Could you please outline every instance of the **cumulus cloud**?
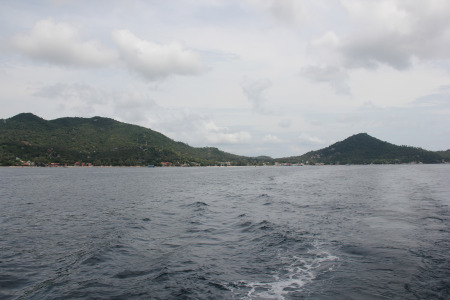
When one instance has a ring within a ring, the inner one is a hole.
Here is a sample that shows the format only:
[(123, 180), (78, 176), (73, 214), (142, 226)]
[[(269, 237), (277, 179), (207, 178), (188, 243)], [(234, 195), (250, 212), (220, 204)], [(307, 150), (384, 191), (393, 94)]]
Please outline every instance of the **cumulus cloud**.
[(328, 31), (322, 36), (311, 41), (311, 46), (322, 48), (322, 47), (331, 48), (329, 47), (335, 48), (339, 45), (340, 41), (339, 38), (336, 33), (332, 31)]
[(268, 143), (280, 143), (281, 141), (277, 136), (269, 134), (268, 134), (264, 136), (263, 141), (263, 142)]
[(120, 56), (128, 68), (147, 79), (152, 81), (164, 78), (174, 74), (179, 75), (191, 75), (198, 74), (205, 70), (205, 67), (196, 53), (190, 50), (183, 49), (180, 44), (175, 42), (168, 44), (160, 44), (138, 38), (131, 32), (127, 30), (120, 30), (112, 32), (112, 37), (119, 50)]
[(225, 127), (220, 127), (216, 125), (213, 121), (210, 120), (202, 123), (202, 125), (205, 132), (205, 136), (207, 141), (214, 144), (231, 144), (246, 143), (251, 140), (251, 136), (249, 132), (243, 131), (232, 131)]
[(71, 66), (94, 67), (104, 66), (116, 60), (117, 54), (113, 51), (106, 49), (98, 41), (87, 41), (83, 40), (78, 28), (66, 23), (60, 22), (55, 22), (51, 19), (39, 20), (32, 29), (28, 35), (16, 35), (11, 38), (11, 48), (21, 53), (34, 59), (43, 61), (54, 64)]
[(342, 68), (330, 66), (308, 66), (301, 69), (301, 75), (309, 79), (310, 81), (319, 83), (324, 82), (330, 84), (337, 94), (350, 94), (350, 88), (348, 83), (349, 79), (348, 74), (346, 70)]
[(261, 113), (268, 113), (264, 106), (264, 103), (268, 100), (264, 93), (266, 90), (272, 86), (272, 82), (266, 78), (260, 78), (262, 79), (253, 80), (245, 79), (242, 84), (242, 89), (247, 98), (251, 103), (255, 111)]
[(363, 5), (359, 0), (340, 0), (352, 21), (360, 28), (352, 34), (343, 37), (341, 52), (345, 60), (346, 65), (353, 67), (373, 68), (380, 64), (385, 64), (400, 70), (410, 67), (415, 58), (422, 60), (441, 58), (450, 59), (450, 18), (447, 17), (450, 10), (450, 2), (445, 0), (425, 1), (394, 1), (390, 0), (374, 1), (365, 1)]
[(324, 64), (330, 65), (333, 64), (335, 65), (341, 63), (342, 59), (340, 52), (341, 41), (339, 37), (335, 32), (331, 31), (327, 31), (326, 33), (319, 37), (310, 41), (307, 47), (308, 52), (317, 60)]
[(198, 146), (240, 145), (250, 142), (252, 138), (250, 133), (244, 130), (219, 126), (210, 118), (189, 109), (169, 108), (159, 105), (145, 93), (136, 88), (131, 87), (113, 90), (107, 90), (85, 83), (58, 83), (50, 85), (43, 86), (31, 95), (48, 100), (48, 104), (59, 108), (62, 113), (68, 115), (75, 115), (90, 117), (94, 115), (111, 116), (118, 120), (151, 128), (164, 134), (173, 139), (180, 140)]
[(302, 21), (305, 17), (305, 11), (303, 1), (291, 0), (246, 0), (251, 4), (260, 9), (266, 11), (278, 22), (290, 25), (294, 24), (297, 22)]
[(196, 146), (210, 146), (231, 145), (244, 144), (249, 142), (252, 138), (250, 133), (244, 130), (238, 129), (231, 129), (227, 127), (219, 126), (209, 117), (189, 109), (170, 108), (158, 106), (148, 111), (149, 123), (153, 129), (161, 132), (174, 139), (183, 141)]
[(352, 31), (345, 31), (334, 28), (323, 33), (308, 43), (308, 52), (317, 63), (303, 68), (301, 74), (315, 82), (328, 82), (338, 94), (347, 94), (351, 91), (348, 86), (348, 73), (356, 69), (376, 69), (383, 65), (398, 70), (408, 69), (418, 62), (433, 62), (450, 59), (450, 19), (447, 14), (450, 9), (450, 2), (446, 0), (423, 1), (417, 0), (406, 1), (400, 0), (370, 0), (366, 1), (352, 0), (339, 0), (340, 5), (347, 15), (345, 26), (351, 26)]
[(290, 24), (294, 23), (299, 16), (301, 12), (300, 7), (297, 5), (302, 2), (291, 0), (276, 0), (270, 2), (270, 11), (275, 18), (283, 22), (289, 23)]
[(57, 83), (44, 86), (35, 91), (32, 95), (50, 100), (57, 105), (63, 110), (67, 110), (67, 114), (71, 114), (75, 111), (83, 116), (102, 115), (108, 115), (113, 114), (123, 121), (134, 123), (138, 123), (147, 121), (149, 110), (153, 109), (157, 106), (154, 100), (149, 97), (145, 94), (139, 92), (132, 88), (120, 90), (106, 90), (84, 83)]
[(164, 78), (173, 75), (194, 75), (203, 72), (206, 68), (203, 64), (198, 54), (193, 51), (183, 48), (179, 43), (159, 44), (141, 39), (128, 30), (118, 30), (112, 32), (112, 38), (117, 47), (117, 51), (106, 48), (97, 41), (83, 39), (78, 27), (62, 22), (56, 22), (51, 19), (39, 20), (27, 35), (14, 35), (9, 42), (11, 49), (31, 58), (53, 64), (69, 66), (88, 67), (102, 67), (116, 63), (120, 60), (127, 68), (151, 81)]
[(310, 134), (302, 133), (299, 137), (300, 142), (304, 144), (309, 145), (313, 144), (314, 145), (321, 144), (325, 144), (327, 143), (323, 140), (317, 137), (309, 135)]

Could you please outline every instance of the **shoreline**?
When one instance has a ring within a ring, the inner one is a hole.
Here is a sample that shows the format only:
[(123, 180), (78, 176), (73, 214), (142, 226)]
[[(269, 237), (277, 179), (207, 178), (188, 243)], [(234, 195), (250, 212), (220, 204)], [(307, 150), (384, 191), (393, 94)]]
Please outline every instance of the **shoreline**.
[(450, 164), (449, 162), (435, 163), (420, 163), (410, 163), (388, 164), (326, 164), (319, 164), (311, 165), (313, 164), (295, 165), (258, 165), (236, 166), (169, 166), (171, 167), (163, 166), (155, 166), (151, 167), (145, 166), (0, 166), (0, 168), (71, 168), (75, 169), (98, 168), (150, 168), (148, 169), (156, 168), (160, 168), (164, 169), (169, 168), (225, 168), (248, 167), (304, 167), (312, 167), (335, 166), (382, 166), (405, 165), (445, 165)]

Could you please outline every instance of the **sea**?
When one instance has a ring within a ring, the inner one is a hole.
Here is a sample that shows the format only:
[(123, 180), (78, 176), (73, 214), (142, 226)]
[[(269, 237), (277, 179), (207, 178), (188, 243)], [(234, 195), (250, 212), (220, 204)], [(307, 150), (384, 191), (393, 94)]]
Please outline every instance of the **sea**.
[(296, 166), (286, 167), (218, 167), (170, 168), (91, 167), (65, 168), (0, 168), (0, 299), (450, 299), (450, 165), (435, 165)]

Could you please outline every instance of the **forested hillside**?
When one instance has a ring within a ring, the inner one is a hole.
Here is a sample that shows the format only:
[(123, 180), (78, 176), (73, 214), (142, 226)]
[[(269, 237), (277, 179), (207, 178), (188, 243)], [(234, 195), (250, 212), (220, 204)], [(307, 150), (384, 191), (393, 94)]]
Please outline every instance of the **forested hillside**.
[(415, 162), (420, 163), (439, 163), (446, 159), (436, 152), (428, 151), (420, 148), (405, 146), (398, 146), (375, 138), (365, 133), (361, 133), (352, 136), (342, 141), (336, 143), (330, 146), (316, 151), (312, 151), (300, 156), (286, 158), (280, 160), (293, 163), (298, 162), (313, 164), (321, 163), (326, 164), (384, 164), (411, 163)]
[(0, 165), (16, 165), (29, 162), (39, 165), (45, 165), (50, 163), (67, 164), (71, 165), (77, 162), (98, 165), (160, 165), (167, 162), (174, 165), (212, 165), (230, 162), (230, 164), (239, 164), (256, 163), (257, 159), (248, 158), (223, 152), (216, 148), (195, 148), (181, 142), (177, 142), (153, 130), (134, 125), (119, 122), (112, 119), (100, 117), (86, 118), (62, 118), (48, 121), (30, 113), (22, 113), (11, 118), (3, 120), (0, 125)]
[[(227, 153), (212, 147), (195, 148), (181, 142), (177, 142), (154, 130), (101, 117), (86, 118), (68, 117), (48, 121), (30, 113), (23, 113), (0, 122), (0, 166), (23, 165), (45, 166), (50, 164), (67, 165), (127, 166), (146, 165), (166, 166), (177, 165), (189, 166), (210, 165), (254, 165), (273, 164), (275, 160), (267, 156), (247, 157)], [(399, 146), (379, 140), (365, 133), (360, 133), (325, 148), (298, 156), (277, 159), (276, 161), (282, 163), (325, 164), (385, 164), (408, 163), (442, 163), (450, 160), (449, 150), (434, 152), (415, 147)]]

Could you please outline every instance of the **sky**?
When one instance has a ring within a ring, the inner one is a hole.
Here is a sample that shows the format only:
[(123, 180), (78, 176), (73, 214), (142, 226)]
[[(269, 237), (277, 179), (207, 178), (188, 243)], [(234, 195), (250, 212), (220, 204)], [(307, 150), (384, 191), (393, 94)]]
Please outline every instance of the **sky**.
[(0, 0), (0, 118), (9, 118), (19, 113), (30, 112), (48, 120), (64, 117), (84, 117), (103, 116), (153, 129), (173, 139), (197, 147), (214, 147), (236, 154), (250, 156), (267, 155), (276, 158), (300, 155), (312, 150), (317, 150), (355, 134), (365, 132), (384, 141), (436, 151), (450, 149), (450, 1), (446, 0), (149, 0), (66, 0), (14, 1)]

